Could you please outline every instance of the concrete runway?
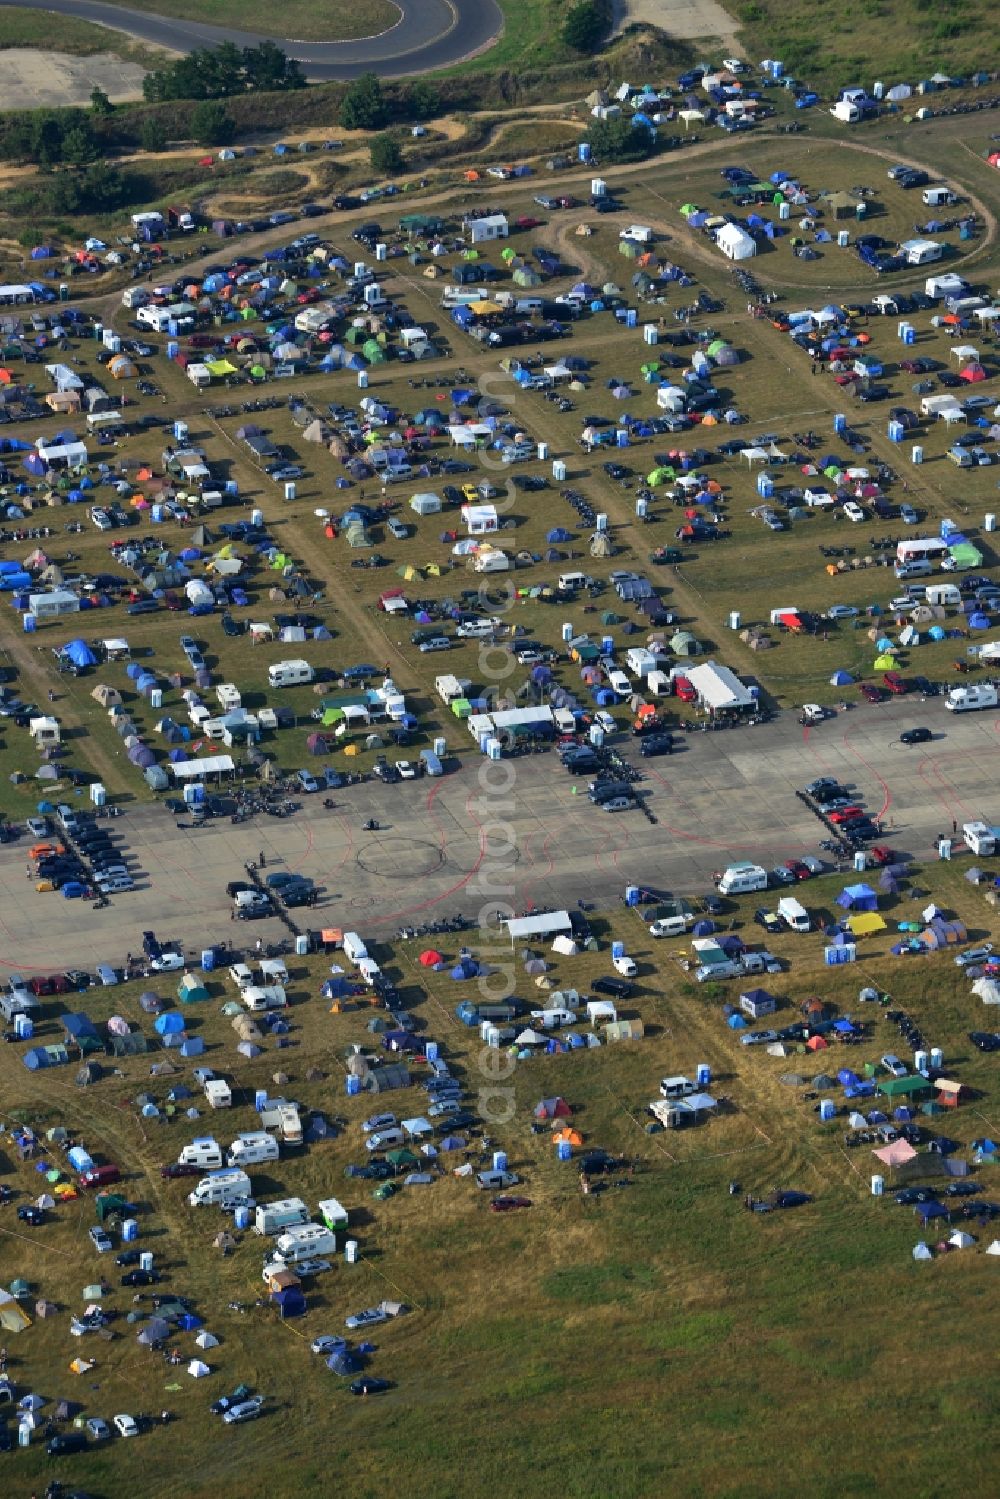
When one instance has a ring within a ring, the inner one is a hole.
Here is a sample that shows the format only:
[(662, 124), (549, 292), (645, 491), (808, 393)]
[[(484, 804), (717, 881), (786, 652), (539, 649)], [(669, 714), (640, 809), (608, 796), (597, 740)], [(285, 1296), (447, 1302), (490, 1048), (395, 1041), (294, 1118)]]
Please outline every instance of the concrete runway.
[(277, 40), (289, 56), (300, 62), (309, 80), (346, 80), (372, 70), (383, 76), (406, 76), (451, 66), (488, 47), (503, 29), (503, 16), (495, 0), (394, 0), (402, 15), (395, 26), (375, 37), (328, 43), (298, 41), (280, 36), (280, 22), (270, 39), (261, 34), (136, 11), (100, 0), (0, 0), (0, 6), (8, 4), (69, 15), (122, 31), (144, 43), (181, 53), (230, 41), (240, 48), (257, 46), (265, 39)]
[[(459, 771), (440, 779), (385, 787), (367, 784), (335, 793), (336, 810), (324, 810), (321, 795), (309, 798), (296, 818), (179, 831), (164, 808), (137, 809), (111, 825), (125, 837), (140, 874), (139, 886), (96, 913), (89, 903), (36, 892), (24, 873), (27, 843), (0, 848), (0, 960), (7, 970), (29, 972), (113, 962), (138, 949), (143, 928), (183, 940), (192, 951), (225, 937), (246, 945), (284, 933), (277, 921), (231, 925), (225, 885), (263, 850), (269, 867), (302, 870), (325, 888), (319, 907), (296, 912), (301, 927), (355, 926), (368, 935), (391, 934), (400, 926), (463, 912), (476, 918), (491, 896), (540, 909), (578, 901), (613, 904), (630, 881), (690, 894), (705, 893), (712, 873), (737, 858), (752, 857), (769, 865), (817, 848), (825, 830), (793, 791), (820, 773), (840, 776), (885, 823), (887, 842), (918, 857), (926, 857), (936, 834), (950, 831), (952, 820), (1000, 820), (997, 774), (1000, 719), (983, 713), (952, 716), (939, 700), (858, 706), (815, 730), (803, 731), (791, 717), (752, 729), (688, 735), (674, 757), (642, 762), (653, 824), (637, 811), (609, 814), (594, 809), (549, 753), (500, 763), (500, 777), (513, 777), (510, 793), (484, 794), (479, 779), (484, 762), (470, 753)], [(908, 748), (898, 743), (899, 731), (921, 722), (942, 733), (930, 744)], [(383, 824), (378, 834), (360, 831), (369, 816)]]

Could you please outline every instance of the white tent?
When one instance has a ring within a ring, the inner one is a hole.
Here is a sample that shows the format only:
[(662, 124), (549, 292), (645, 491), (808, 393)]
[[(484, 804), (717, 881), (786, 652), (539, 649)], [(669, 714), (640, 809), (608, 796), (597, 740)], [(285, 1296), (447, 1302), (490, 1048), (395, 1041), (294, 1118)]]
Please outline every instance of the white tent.
[(752, 257), (756, 254), (756, 245), (751, 235), (737, 224), (725, 223), (716, 234), (716, 245), (727, 258), (737, 261)]
[(198, 1379), (207, 1376), (211, 1372), (209, 1366), (199, 1359), (195, 1358), (190, 1361), (187, 1371), (191, 1377)]
[(616, 1008), (613, 1002), (609, 1000), (594, 1001), (590, 1000), (586, 1006), (588, 1021), (593, 1025), (605, 1022), (613, 1023), (617, 1018)]
[(993, 1241), (986, 1249), (986, 1254), (994, 1256), (1000, 1256), (1000, 1239), (998, 1239)]
[(962, 1230), (958, 1229), (949, 1236), (948, 1243), (957, 1249), (966, 1249), (974, 1246), (975, 1242), (974, 1237)]
[(547, 1044), (547, 1038), (532, 1029), (528, 1028), (520, 1033), (516, 1038), (516, 1044), (521, 1045), (543, 1045)]
[(972, 992), (978, 995), (984, 1004), (1000, 1004), (1000, 982), (992, 978), (983, 977), (974, 981), (972, 985)]
[(914, 1260), (923, 1261), (930, 1260), (933, 1258), (931, 1250), (925, 1242), (922, 1241), (917, 1243), (912, 1252)]
[(212, 1333), (206, 1329), (202, 1329), (197, 1335), (195, 1340), (198, 1347), (205, 1350), (215, 1347), (219, 1345), (219, 1339)]
[(570, 937), (563, 935), (557, 935), (554, 939), (552, 945), (552, 950), (563, 955), (572, 956), (579, 954), (579, 947), (575, 940)]

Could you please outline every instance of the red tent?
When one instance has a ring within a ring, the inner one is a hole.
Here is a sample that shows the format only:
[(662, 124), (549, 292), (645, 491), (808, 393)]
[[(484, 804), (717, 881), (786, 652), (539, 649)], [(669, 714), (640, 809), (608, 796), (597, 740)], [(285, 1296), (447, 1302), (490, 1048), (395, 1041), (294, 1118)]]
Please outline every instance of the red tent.
[(444, 962), (443, 958), (441, 954), (434, 950), (427, 950), (420, 954), (419, 961), (422, 966), (429, 967), (433, 967)]

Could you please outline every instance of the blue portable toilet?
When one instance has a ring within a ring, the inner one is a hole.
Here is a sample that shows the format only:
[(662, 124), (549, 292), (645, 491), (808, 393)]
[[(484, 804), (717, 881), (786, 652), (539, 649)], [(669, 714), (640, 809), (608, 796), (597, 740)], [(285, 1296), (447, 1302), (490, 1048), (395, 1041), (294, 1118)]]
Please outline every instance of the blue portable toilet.
[(696, 1072), (696, 1080), (699, 1088), (707, 1088), (711, 1082), (711, 1067), (707, 1064), (698, 1064)]
[(639, 887), (632, 885), (626, 887), (625, 894), (625, 899), (626, 905), (633, 908), (638, 906), (639, 902)]
[(215, 952), (214, 948), (203, 949), (201, 955), (201, 965), (203, 972), (209, 972), (215, 969)]
[(590, 162), (591, 158), (591, 146), (589, 142), (578, 142), (578, 161), (585, 164)]
[(557, 1142), (556, 1149), (557, 1159), (560, 1161), (569, 1161), (572, 1157), (572, 1145), (567, 1141), (561, 1140)]
[(506, 1172), (508, 1168), (508, 1157), (506, 1151), (498, 1150), (493, 1153), (492, 1162), (492, 1170), (500, 1172)]
[(346, 1080), (346, 1092), (348, 1096), (355, 1096), (359, 1094), (361, 1090), (361, 1081), (357, 1076), (349, 1075)]
[(612, 960), (620, 959), (625, 956), (625, 946), (622, 941), (617, 940), (612, 942), (611, 952)]
[(234, 1211), (234, 1227), (238, 1230), (245, 1230), (249, 1228), (251, 1220), (250, 1209), (245, 1206), (239, 1206)]
[(847, 420), (845, 414), (839, 413), (834, 416), (833, 425), (834, 433), (841, 434), (846, 430)]

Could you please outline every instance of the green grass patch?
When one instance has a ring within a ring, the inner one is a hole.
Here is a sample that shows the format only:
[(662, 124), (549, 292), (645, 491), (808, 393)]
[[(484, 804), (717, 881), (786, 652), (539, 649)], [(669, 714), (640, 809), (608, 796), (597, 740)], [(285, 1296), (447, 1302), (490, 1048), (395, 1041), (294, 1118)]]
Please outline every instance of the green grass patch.
[(301, 41), (336, 41), (357, 39), (377, 35), (393, 27), (399, 20), (399, 10), (388, 0), (327, 0), (318, 6), (310, 0), (286, 0), (278, 12), (264, 0), (189, 0), (126, 0), (110, 0), (114, 4), (120, 3), (128, 9), (262, 34), (280, 42), (286, 38)]

